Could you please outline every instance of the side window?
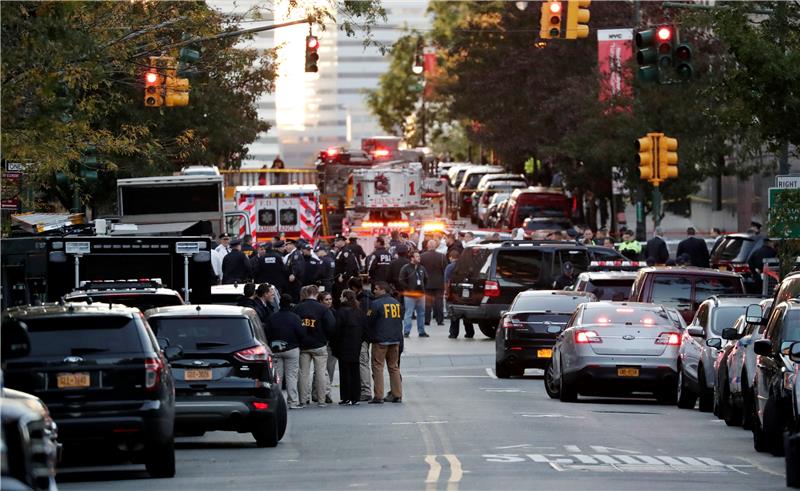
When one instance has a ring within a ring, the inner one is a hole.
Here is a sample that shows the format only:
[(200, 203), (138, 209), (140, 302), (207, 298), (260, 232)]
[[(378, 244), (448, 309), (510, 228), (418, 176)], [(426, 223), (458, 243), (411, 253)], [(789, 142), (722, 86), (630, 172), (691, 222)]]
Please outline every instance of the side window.
[[(691, 296), (692, 288), (692, 283), (690, 279), (671, 275), (658, 275), (653, 279), (652, 286), (652, 293), (649, 301), (653, 303), (658, 303), (681, 310), (692, 308)], [(646, 301), (649, 299), (643, 299), (639, 301)]]
[(709, 311), (708, 304), (702, 304), (696, 313), (697, 325), (706, 328), (708, 324)]
[(576, 275), (577, 275), (588, 270), (589, 262), (588, 254), (582, 250), (556, 250), (554, 257), (554, 266), (553, 275), (556, 277), (561, 274), (563, 263), (568, 261), (571, 262)]
[(694, 301), (696, 306), (706, 299), (714, 295), (725, 294), (737, 294), (742, 293), (740, 280), (736, 278), (714, 277), (710, 278), (699, 278), (695, 283), (695, 296)]
[(496, 276), (501, 286), (515, 286), (519, 287), (532, 286), (539, 282), (541, 275), (543, 255), (541, 251), (537, 250), (528, 250), (524, 251), (516, 250), (500, 250), (497, 255)]
[(796, 309), (784, 309), (785, 314), (781, 320), (781, 330), (777, 338), (781, 343), (780, 348), (781, 352), (788, 355), (788, 351), (789, 347), (792, 343), (800, 341), (800, 310)]
[(767, 339), (772, 340), (774, 345), (780, 338), (783, 321), (783, 316), (785, 311), (785, 307), (781, 306), (772, 311), (764, 336)]

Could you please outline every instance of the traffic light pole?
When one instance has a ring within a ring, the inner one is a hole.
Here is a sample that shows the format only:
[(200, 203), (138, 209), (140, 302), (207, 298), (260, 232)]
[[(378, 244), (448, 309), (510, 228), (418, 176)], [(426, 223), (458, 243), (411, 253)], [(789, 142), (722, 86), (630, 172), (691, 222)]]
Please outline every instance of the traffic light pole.
[(661, 200), (662, 198), (659, 186), (655, 185), (653, 190), (652, 199), (652, 211), (653, 215), (654, 227), (659, 227), (661, 222), (662, 217), (661, 208)]

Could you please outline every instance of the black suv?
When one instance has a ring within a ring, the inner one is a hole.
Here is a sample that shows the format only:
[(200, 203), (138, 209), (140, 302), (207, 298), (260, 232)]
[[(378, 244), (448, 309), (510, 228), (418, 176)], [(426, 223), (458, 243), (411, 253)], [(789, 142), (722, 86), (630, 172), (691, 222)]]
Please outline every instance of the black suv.
[(553, 283), (561, 274), (563, 263), (568, 261), (572, 263), (576, 275), (587, 270), (590, 261), (586, 246), (558, 241), (505, 241), (484, 243), (467, 247), (460, 256), (450, 279), (448, 294), (448, 308), (450, 316), (478, 323), (481, 331), (488, 337), (493, 338), (502, 311), (506, 310), (518, 293), (530, 289), (552, 289)]
[(136, 458), (142, 458), (151, 477), (173, 477), (175, 473), (173, 434), (175, 407), (174, 384), (167, 360), (139, 310), (114, 304), (65, 303), (33, 307), (27, 306), (10, 308), (3, 316), (3, 326), (18, 322), (26, 324), (30, 341), (30, 351), (27, 355), (7, 362), (4, 374), (6, 386), (35, 395), (45, 402), (59, 428), (59, 438), (67, 449), (84, 444), (125, 450)]
[(154, 309), (145, 313), (159, 340), (182, 350), (181, 358), (170, 361), (176, 381), (176, 430), (181, 434), (198, 436), (213, 430), (251, 432), (260, 447), (275, 447), (285, 432), (287, 421), (287, 406), (281, 390), (281, 385), (273, 368), (272, 356), (261, 323), (253, 309), (233, 306), (211, 305), (187, 305)]
[[(753, 384), (752, 411), (754, 446), (757, 451), (769, 451), (776, 455), (783, 454), (783, 433), (794, 426), (794, 418), (792, 406), (792, 385), (797, 374), (795, 363), (789, 358), (791, 344), (800, 341), (800, 300), (792, 299), (773, 306), (762, 338), (754, 342), (753, 347), (757, 357), (756, 371)], [(752, 304), (747, 311), (746, 318), (747, 322), (762, 322), (760, 307)]]
[(583, 292), (579, 293), (555, 290), (534, 290), (523, 292), (517, 295), (509, 309), (503, 316), (497, 330), (496, 341), (496, 359), (495, 372), (498, 378), (507, 378), (511, 376), (522, 376), (526, 368), (545, 368), (550, 361), (555, 340), (580, 304), (597, 300), (593, 293)]
[(153, 279), (84, 281), (79, 288), (63, 297), (66, 301), (75, 302), (95, 302), (116, 303), (137, 308), (143, 312), (149, 309), (158, 307), (184, 304), (183, 299), (177, 291), (164, 287), (160, 279)]

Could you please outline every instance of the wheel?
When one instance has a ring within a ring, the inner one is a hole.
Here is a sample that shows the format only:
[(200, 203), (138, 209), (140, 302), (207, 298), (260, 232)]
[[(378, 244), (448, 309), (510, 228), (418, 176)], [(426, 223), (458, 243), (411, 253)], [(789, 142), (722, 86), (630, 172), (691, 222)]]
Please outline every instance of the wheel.
[(547, 395), (552, 399), (556, 399), (560, 398), (560, 390), (558, 382), (554, 377), (552, 371), (553, 370), (552, 361), (545, 367), (544, 378), (544, 384)]
[(280, 441), (285, 434), (288, 422), (288, 409), (286, 401), (283, 395), (282, 391), (278, 391), (279, 394), (277, 407), (276, 412), (277, 421), (278, 425), (278, 440)]
[(719, 382), (720, 380), (724, 380), (725, 374), (720, 372), (717, 377), (714, 387), (713, 392), (713, 414), (720, 419), (724, 419), (723, 408), (724, 403), (722, 399), (723, 397), (722, 388)]
[(278, 434), (279, 435), (277, 418), (273, 416), (262, 422), (258, 428), (253, 429), (252, 434), (256, 441), (258, 447), (276, 447), (279, 440)]
[(707, 387), (704, 368), (702, 366), (698, 366), (698, 384), (700, 388), (699, 403), (699, 410), (702, 412), (712, 412), (714, 401), (714, 394), (713, 390), (709, 390)]
[(784, 437), (785, 458), (786, 468), (786, 483), (787, 487), (800, 488), (800, 434), (790, 435), (788, 432)]
[(758, 415), (757, 392), (755, 386), (752, 391), (751, 406), (749, 410), (751, 411), (751, 419), (752, 423), (751, 427), (753, 435), (753, 441), (754, 449), (758, 452), (767, 452), (769, 448), (767, 436), (762, 427), (761, 421)]
[(574, 384), (570, 384), (565, 381), (563, 377), (564, 374), (562, 365), (561, 375), (559, 383), (560, 389), (559, 394), (559, 398), (561, 402), (573, 402), (577, 401), (577, 390)]
[(753, 414), (751, 410), (752, 404), (752, 390), (747, 385), (746, 373), (742, 375), (742, 388), (741, 386), (742, 394), (742, 404), (740, 410), (742, 414), (742, 427), (746, 430), (751, 430), (753, 423)]
[(171, 437), (166, 443), (150, 444), (145, 447), (145, 466), (147, 471), (152, 478), (171, 478), (175, 476), (175, 460), (174, 441)]
[(492, 339), (495, 339), (497, 323), (493, 321), (480, 321), (478, 324), (481, 332), (486, 336)]
[(726, 379), (723, 385), (721, 403), (722, 404), (721, 411), (723, 418), (727, 426), (738, 426), (742, 424), (742, 410), (738, 407), (736, 405), (731, 393), (728, 380)]
[(784, 425), (778, 409), (775, 397), (770, 395), (765, 404), (763, 416), (763, 424), (762, 429), (767, 441), (767, 450), (774, 456), (784, 456), (784, 448), (783, 435)]
[(510, 378), (512, 374), (512, 370), (506, 365), (496, 361), (495, 370), (496, 375), (498, 378), (505, 379)]
[(687, 386), (684, 379), (682, 367), (679, 367), (678, 373), (677, 390), (676, 398), (678, 407), (685, 409), (693, 409), (695, 405), (697, 397)]

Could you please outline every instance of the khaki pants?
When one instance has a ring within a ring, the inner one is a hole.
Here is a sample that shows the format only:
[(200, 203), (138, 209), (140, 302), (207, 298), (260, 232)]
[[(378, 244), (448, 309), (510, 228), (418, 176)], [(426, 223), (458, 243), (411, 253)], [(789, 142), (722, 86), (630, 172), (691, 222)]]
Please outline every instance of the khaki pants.
[(392, 395), (398, 398), (402, 398), (402, 384), (399, 367), (399, 344), (383, 345), (372, 343), (372, 375), (374, 386), (374, 398), (383, 400), (384, 396), (384, 375), (383, 368), (385, 363), (388, 367), (390, 382), (390, 388)]
[(299, 390), (300, 404), (309, 404), (311, 398), (309, 394), (311, 386), (311, 366), (313, 361), (313, 377), (315, 384), (315, 393), (318, 403), (324, 403), (325, 399), (327, 376), (326, 370), (327, 354), (327, 348), (324, 346), (316, 349), (304, 350), (300, 351), (300, 364), (298, 385)]
[(366, 342), (362, 342), (359, 359), (360, 371), (361, 399), (367, 399), (372, 397), (371, 378), (371, 365), (370, 344)]

